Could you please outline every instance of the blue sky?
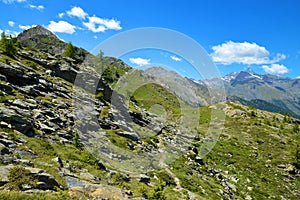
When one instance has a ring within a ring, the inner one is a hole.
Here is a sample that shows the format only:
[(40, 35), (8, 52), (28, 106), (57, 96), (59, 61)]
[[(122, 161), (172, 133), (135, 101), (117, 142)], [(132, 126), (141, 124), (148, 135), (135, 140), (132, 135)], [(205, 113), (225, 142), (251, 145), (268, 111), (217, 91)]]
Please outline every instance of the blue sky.
[[(250, 67), (257, 73), (269, 73), (293, 78), (300, 77), (300, 0), (229, 0), (225, 1), (221, 0), (153, 0), (149, 1), (143, 0), (91, 0), (87, 1), (69, 0), (60, 1), (56, 0), (0, 0), (0, 31), (4, 31), (10, 34), (17, 34), (25, 28), (39, 24), (48, 28), (66, 42), (71, 41), (76, 45), (92, 51), (98, 44), (116, 34), (136, 28), (149, 27), (160, 27), (174, 30), (182, 33), (192, 38), (199, 43), (212, 58), (222, 75), (246, 69)], [(153, 63), (158, 63), (173, 68), (183, 75), (198, 79), (199, 77), (188, 63), (178, 55), (166, 52), (144, 50), (146, 51), (136, 51), (123, 56), (124, 61), (134, 67), (142, 66)]]

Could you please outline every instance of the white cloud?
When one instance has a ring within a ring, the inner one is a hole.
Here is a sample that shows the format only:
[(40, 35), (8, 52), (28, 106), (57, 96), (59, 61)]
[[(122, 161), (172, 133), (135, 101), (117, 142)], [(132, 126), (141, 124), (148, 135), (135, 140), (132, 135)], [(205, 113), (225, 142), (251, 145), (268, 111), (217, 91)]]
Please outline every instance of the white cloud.
[(150, 61), (150, 59), (146, 59), (138, 57), (139, 58), (130, 58), (129, 61), (134, 64), (141, 66), (150, 64), (151, 59)]
[(28, 25), (19, 25), (19, 28), (25, 30), (29, 29), (30, 28), (36, 27), (38, 25), (30, 25), (32, 26)]
[(64, 33), (73, 34), (75, 31), (76, 26), (75, 28), (75, 26), (65, 21), (53, 22), (55, 21), (50, 21), (50, 23), (47, 28), (51, 31), (54, 32)]
[(87, 22), (82, 24), (88, 28), (88, 30), (90, 30), (95, 33), (101, 32), (105, 32), (106, 28), (102, 25), (100, 25), (97, 27), (96, 28), (96, 24), (91, 22)]
[(182, 59), (176, 56), (170, 56), (171, 59), (177, 62), (180, 62)]
[(120, 25), (120, 21), (117, 21), (113, 19), (105, 19), (94, 16), (92, 17), (88, 17), (89, 21), (90, 22), (84, 22), (83, 25), (87, 27), (87, 28), (93, 32), (97, 33), (98, 32), (104, 32), (107, 30), (121, 30), (122, 28)]
[(19, 28), (25, 30), (29, 29), (30, 28), (32, 27), (29, 25), (19, 25)]
[(24, 2), (26, 2), (26, 0), (0, 0), (4, 3), (7, 4), (11, 4), (15, 2), (19, 3)]
[(93, 37), (94, 39), (98, 39), (98, 38), (95, 34)]
[(15, 24), (15, 22), (13, 21), (8, 21), (8, 25), (11, 27), (13, 27)]
[(242, 42), (234, 42), (230, 41), (216, 46), (213, 46), (212, 48), (214, 52), (211, 55), (213, 59), (214, 62), (219, 63), (226, 65), (233, 64), (231, 63), (250, 64), (270, 64), (278, 62), (286, 58), (287, 57), (283, 54), (277, 54), (272, 60), (270, 57), (270, 53), (265, 47), (257, 45), (256, 43)]
[(42, 5), (38, 5), (38, 6), (30, 4), (29, 7), (33, 9), (39, 10), (40, 11), (44, 9), (45, 7)]
[(58, 14), (59, 18), (64, 18), (62, 17), (66, 14), (64, 13), (60, 13)]
[(85, 19), (88, 15), (81, 7), (76, 7), (76, 6), (71, 9), (72, 10), (67, 11), (67, 13), (70, 17), (71, 16), (77, 17), (81, 19)]
[(17, 37), (20, 32), (8, 30), (1, 30), (0, 28), (0, 33), (4, 32), (6, 35), (10, 35), (14, 37)]
[[(300, 76), (299, 76), (297, 77), (296, 78), (296, 79), (300, 79)], [(0, 30), (0, 32), (1, 32), (1, 31)]]
[(262, 67), (266, 73), (277, 75), (281, 75), (286, 74), (289, 72), (289, 69), (285, 66), (281, 64), (271, 64), (271, 66), (263, 65)]

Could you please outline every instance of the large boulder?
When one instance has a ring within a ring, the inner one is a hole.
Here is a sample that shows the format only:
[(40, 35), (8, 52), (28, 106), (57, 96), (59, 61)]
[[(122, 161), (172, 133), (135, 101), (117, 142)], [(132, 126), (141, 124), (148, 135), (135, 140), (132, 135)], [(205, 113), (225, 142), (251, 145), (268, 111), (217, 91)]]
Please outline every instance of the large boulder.
[(148, 184), (150, 181), (150, 177), (144, 174), (140, 174), (139, 178), (139, 182), (140, 182)]
[(91, 184), (82, 182), (82, 185), (75, 186), (70, 188), (69, 191), (70, 195), (73, 196), (79, 196), (84, 193), (89, 195), (88, 196), (92, 199), (119, 199), (117, 200), (125, 199), (129, 199), (130, 193), (129, 195), (124, 191), (116, 187), (107, 185), (97, 184)]
[(17, 130), (21, 132), (26, 135), (27, 135), (32, 131), (33, 127), (32, 123), (24, 117), (18, 114), (13, 110), (5, 108), (1, 108), (0, 111), (0, 121), (4, 121), (10, 123), (12, 126), (12, 128)]
[[(37, 184), (35, 189), (46, 190), (55, 190), (55, 188), (59, 188), (60, 186), (53, 176), (47, 173), (40, 169), (36, 168), (29, 167), (25, 167), (26, 170), (29, 170), (31, 175), (37, 180)], [(17, 166), (12, 165), (8, 165), (6, 166), (0, 166), (0, 186), (6, 185), (9, 181), (9, 176), (10, 170)]]
[(10, 152), (8, 148), (4, 145), (0, 143), (0, 155), (10, 154)]

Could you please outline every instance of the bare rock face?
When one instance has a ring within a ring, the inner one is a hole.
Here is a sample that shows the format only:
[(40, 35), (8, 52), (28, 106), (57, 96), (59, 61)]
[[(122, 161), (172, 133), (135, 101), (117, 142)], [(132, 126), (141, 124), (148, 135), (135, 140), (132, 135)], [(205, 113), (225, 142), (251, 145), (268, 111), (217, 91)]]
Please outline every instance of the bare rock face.
[(28, 133), (33, 131), (32, 129), (33, 127), (31, 121), (25, 119), (25, 116), (19, 115), (15, 110), (9, 109), (1, 108), (0, 113), (0, 120), (6, 122), (10, 123), (12, 128), (13, 128), (25, 134), (25, 135), (29, 135), (32, 133)]
[(50, 31), (47, 29), (39, 25), (30, 29), (26, 30), (18, 35), (17, 39), (21, 42), (22, 46), (40, 49), (41, 50), (45, 50), (49, 52), (58, 53), (62, 53), (64, 49), (66, 44)]
[(20, 34), (18, 35), (18, 39), (21, 40), (27, 38), (33, 38), (39, 36), (39, 35), (52, 37), (56, 37), (52, 32), (45, 28), (39, 25), (30, 29), (26, 30)]
[[(56, 36), (56, 35), (47, 29), (42, 26), (39, 25), (37, 26), (29, 29), (19, 34), (17, 38), (20, 42), (22, 46), (31, 48), (35, 48), (42, 51), (46, 53), (49, 53), (53, 55), (58, 54), (63, 54), (65, 50), (65, 48), (67, 44)], [(78, 61), (82, 61), (85, 60), (85, 57), (88, 52), (81, 48), (79, 48), (75, 47), (76, 54), (78, 58)]]
[(9, 149), (5, 147), (6, 146), (0, 143), (0, 155), (10, 154)]

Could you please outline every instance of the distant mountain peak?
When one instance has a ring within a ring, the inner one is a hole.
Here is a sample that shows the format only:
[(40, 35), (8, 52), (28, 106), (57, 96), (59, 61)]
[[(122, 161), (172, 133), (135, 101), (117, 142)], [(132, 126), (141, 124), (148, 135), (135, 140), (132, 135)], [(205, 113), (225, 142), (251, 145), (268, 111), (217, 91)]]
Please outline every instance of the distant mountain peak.
[(21, 40), (30, 38), (38, 36), (43, 36), (54, 37), (58, 39), (58, 37), (53, 33), (44, 27), (40, 25), (33, 27), (23, 31), (23, 32), (18, 35), (18, 39)]
[(247, 70), (244, 71), (247, 72), (251, 74), (256, 74), (251, 67), (248, 67)]
[(44, 27), (40, 25), (33, 27), (24, 31), (18, 35), (17, 39), (21, 42), (22, 46), (31, 48), (35, 48), (37, 49), (46, 51), (55, 54), (59, 53), (63, 53), (64, 49), (65, 49), (66, 43), (60, 39), (53, 33)]

